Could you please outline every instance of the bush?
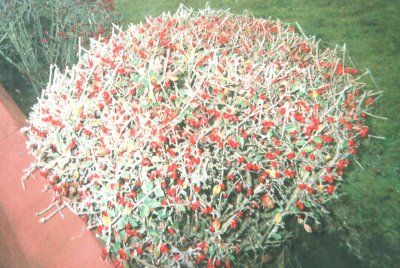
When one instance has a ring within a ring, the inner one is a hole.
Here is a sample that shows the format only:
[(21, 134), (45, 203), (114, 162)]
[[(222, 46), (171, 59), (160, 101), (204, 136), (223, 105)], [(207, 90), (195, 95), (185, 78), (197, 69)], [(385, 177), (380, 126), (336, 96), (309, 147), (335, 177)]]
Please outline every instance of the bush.
[(114, 10), (113, 0), (51, 0), (47, 1), (41, 0), (5, 0), (0, 3), (0, 55), (17, 68), (35, 90), (36, 94), (40, 95), (41, 89), (45, 87), (49, 79), (49, 66), (55, 64), (62, 69), (77, 62), (77, 55), (80, 38), (82, 46), (87, 47), (89, 38), (108, 37), (113, 23), (118, 23), (120, 19)]
[(29, 126), (23, 129), (29, 138), (28, 147), (36, 159), (26, 175), (39, 168), (54, 192), (53, 206), (67, 207), (82, 218), (104, 243), (103, 258), (110, 256), (115, 266), (198, 266), (219, 267), (261, 265), (272, 257), (289, 237), (286, 221), (295, 218), (310, 233), (320, 213), (325, 213), (324, 204), (337, 197), (337, 189), (350, 156), (356, 153), (360, 138), (369, 135), (363, 120), (378, 94), (368, 90), (360, 80), (357, 69), (349, 66), (345, 52), (338, 48), (321, 50), (317, 39), (303, 35), (293, 27), (279, 21), (241, 16), (208, 8), (196, 12), (182, 6), (175, 15), (165, 14), (139, 25), (130, 25), (126, 31), (116, 28), (109, 39), (91, 40), (90, 50), (82, 51), (77, 65), (63, 73), (55, 71), (42, 99), (34, 106)]

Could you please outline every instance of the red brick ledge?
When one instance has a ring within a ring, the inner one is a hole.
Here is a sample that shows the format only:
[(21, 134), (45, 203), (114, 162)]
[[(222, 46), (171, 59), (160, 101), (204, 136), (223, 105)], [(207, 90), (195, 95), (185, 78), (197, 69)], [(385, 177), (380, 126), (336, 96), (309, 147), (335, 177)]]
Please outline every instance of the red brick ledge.
[(39, 224), (39, 218), (34, 214), (48, 206), (52, 197), (50, 192), (42, 193), (45, 182), (39, 175), (26, 181), (26, 190), (23, 190), (20, 179), (23, 174), (23, 169), (28, 167), (33, 158), (27, 152), (25, 146), (26, 138), (18, 131), (27, 119), (0, 84), (0, 267), (36, 267), (40, 268), (55, 267), (71, 267), (75, 268), (82, 267), (112, 267), (109, 262), (102, 261), (100, 257), (101, 245), (91, 232), (87, 230), (81, 219), (73, 214), (67, 209), (63, 210), (64, 219), (57, 215), (45, 224)]

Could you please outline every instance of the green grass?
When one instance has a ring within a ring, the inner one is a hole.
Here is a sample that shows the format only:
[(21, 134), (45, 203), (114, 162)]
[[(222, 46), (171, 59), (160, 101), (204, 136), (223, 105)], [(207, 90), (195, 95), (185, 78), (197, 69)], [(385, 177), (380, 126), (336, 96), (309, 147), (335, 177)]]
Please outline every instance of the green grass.
[[(297, 21), (307, 35), (315, 35), (323, 40), (328, 47), (345, 43), (354, 64), (360, 69), (369, 68), (379, 88), (385, 92), (375, 111), (377, 115), (387, 117), (388, 121), (370, 118), (371, 134), (385, 137), (385, 140), (372, 139), (364, 141), (357, 158), (363, 168), (355, 164), (348, 172), (342, 189), (345, 193), (341, 202), (333, 205), (332, 209), (335, 216), (331, 226), (341, 230), (334, 243), (345, 244), (355, 254), (363, 258), (366, 265), (373, 267), (393, 267), (400, 262), (400, 205), (400, 137), (400, 88), (400, 30), (399, 1), (370, 0), (336, 1), (317, 0), (313, 1), (301, 0), (241, 0), (233, 1), (221, 0), (219, 1), (208, 1), (210, 6), (216, 9), (229, 9), (235, 13), (241, 13), (245, 10), (249, 10), (257, 17), (272, 17), (293, 23)], [(123, 24), (143, 22), (146, 16), (158, 16), (164, 11), (175, 12), (181, 1), (154, 1), (118, 0), (118, 8), (123, 16)], [(187, 0), (182, 4), (196, 8), (204, 7), (207, 1)], [(322, 267), (315, 263), (308, 263), (306, 267)], [(323, 267), (340, 267), (331, 264)]]

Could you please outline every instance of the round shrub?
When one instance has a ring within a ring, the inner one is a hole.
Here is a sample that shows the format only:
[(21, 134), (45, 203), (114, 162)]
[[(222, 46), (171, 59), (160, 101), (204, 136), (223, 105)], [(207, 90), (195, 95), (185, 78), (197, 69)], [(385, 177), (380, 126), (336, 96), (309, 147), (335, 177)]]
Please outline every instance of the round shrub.
[(356, 153), (360, 138), (369, 135), (363, 120), (377, 93), (366, 90), (356, 69), (348, 65), (346, 54), (338, 48), (321, 50), (317, 39), (303, 35), (299, 29), (276, 20), (255, 18), (207, 8), (197, 12), (182, 6), (175, 15), (166, 14), (148, 19), (145, 24), (131, 25), (124, 31), (116, 27), (109, 39), (91, 40), (90, 50), (81, 50), (79, 63), (63, 73), (54, 70), (49, 84), (30, 116), (29, 125), (24, 130), (28, 137), (28, 147), (37, 160), (26, 173), (39, 169), (54, 193), (53, 206), (67, 207), (80, 216), (104, 243), (103, 258), (110, 257), (115, 266), (176, 266), (239, 267), (268, 261), (288, 237), (287, 220), (295, 216), (309, 233), (326, 202), (337, 197), (336, 191), (351, 155)]

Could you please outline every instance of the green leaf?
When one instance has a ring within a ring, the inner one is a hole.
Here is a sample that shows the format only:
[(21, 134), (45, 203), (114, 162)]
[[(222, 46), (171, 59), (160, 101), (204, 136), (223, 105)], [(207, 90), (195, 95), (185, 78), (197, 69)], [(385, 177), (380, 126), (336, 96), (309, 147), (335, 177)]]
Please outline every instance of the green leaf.
[(306, 142), (302, 140), (298, 140), (296, 143), (296, 146), (300, 147), (304, 145), (305, 143)]
[(282, 236), (278, 233), (274, 233), (271, 237), (275, 240), (281, 240), (282, 238)]
[(213, 245), (212, 244), (209, 248), (209, 252), (210, 256), (213, 256), (215, 252), (215, 246)]
[(266, 135), (266, 138), (269, 139), (271, 138), (273, 134), (272, 129), (268, 130), (268, 131)]
[(251, 162), (249, 163), (253, 162), (253, 158), (251, 157), (246, 157), (246, 162)]
[(130, 177), (130, 173), (128, 171), (124, 170), (122, 171), (120, 177), (126, 179), (124, 178), (129, 179)]
[(296, 130), (297, 130), (297, 126), (295, 125), (290, 125), (286, 127), (286, 131), (288, 132), (292, 132)]
[(229, 257), (230, 261), (235, 261), (235, 259), (234, 255), (230, 255)]
[(168, 214), (166, 210), (167, 209), (161, 209), (163, 210), (159, 210), (156, 212), (157, 216), (161, 219), (165, 219), (168, 218)]
[(121, 218), (118, 222), (117, 227), (118, 230), (125, 229), (126, 224), (128, 223), (128, 219), (124, 217), (125, 218)]
[(134, 219), (135, 218), (129, 217), (128, 222), (129, 220), (130, 225), (134, 228), (138, 227), (139, 226), (138, 222)]
[(256, 155), (254, 158), (254, 161), (257, 162), (258, 162), (263, 159), (263, 155), (259, 154), (260, 155)]
[(142, 104), (141, 107), (145, 109), (148, 109), (152, 107), (152, 104)]
[(315, 137), (314, 140), (317, 144), (322, 143), (322, 139), (319, 137)]
[(293, 206), (292, 209), (293, 212), (295, 213), (299, 213), (300, 211), (297, 206)]
[(149, 207), (144, 205), (144, 207), (143, 205), (140, 211), (140, 217), (145, 218), (147, 218), (150, 214), (150, 209)]
[(186, 118), (189, 119), (195, 119), (195, 116), (192, 114), (187, 114)]
[(123, 239), (125, 239), (123, 238), (127, 235), (125, 230), (124, 229), (120, 231), (119, 234), (120, 238)]
[(152, 76), (156, 76), (159, 74), (157, 73), (153, 70), (150, 70), (149, 73), (150, 78)]
[(94, 162), (92, 161), (85, 161), (84, 163), (83, 161), (82, 168), (86, 169), (84, 168), (91, 168), (89, 167), (93, 166)]
[(147, 88), (148, 88), (148, 87), (150, 83), (149, 79), (145, 78), (143, 78), (142, 81), (142, 85)]
[(120, 246), (121, 244), (117, 242), (118, 243), (113, 244), (110, 248), (111, 251), (115, 253), (116, 253), (120, 250)]
[(142, 189), (145, 194), (147, 194), (151, 191), (152, 191), (154, 187), (154, 183), (153, 182), (149, 180), (146, 180), (143, 182)]
[(177, 205), (177, 207), (176, 205), (177, 209), (183, 212), (187, 211), (186, 210), (186, 207), (182, 205)]
[(308, 145), (304, 147), (304, 151), (307, 153), (311, 153), (310, 152), (314, 151), (314, 147), (310, 145)]
[(147, 206), (151, 208), (156, 208), (160, 206), (161, 205), (160, 201), (146, 197), (143, 202), (145, 206)]
[(239, 137), (238, 140), (239, 144), (240, 142), (241, 148), (243, 148), (245, 143), (245, 139), (243, 137)]
[(186, 115), (187, 117), (187, 111), (185, 111), (187, 110), (183, 111), (179, 114), (179, 118), (182, 120), (185, 119)]
[(165, 195), (165, 194), (161, 187), (159, 186), (157, 186), (154, 191), (154, 192), (157, 198), (158, 197), (164, 197)]
[(148, 233), (149, 235), (152, 239), (150, 240), (154, 240), (152, 241), (156, 243), (160, 242), (161, 238), (160, 235), (157, 230), (152, 229), (151, 231), (150, 229)]
[(142, 202), (145, 195), (144, 193), (140, 192), (137, 194), (137, 198), (138, 202)]
[(112, 209), (107, 209), (107, 213), (109, 217), (113, 218), (115, 215), (115, 211)]
[(139, 97), (143, 95), (144, 93), (144, 89), (138, 89), (136, 93), (136, 96)]

